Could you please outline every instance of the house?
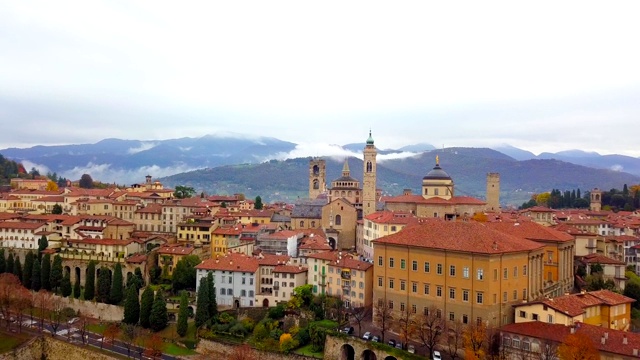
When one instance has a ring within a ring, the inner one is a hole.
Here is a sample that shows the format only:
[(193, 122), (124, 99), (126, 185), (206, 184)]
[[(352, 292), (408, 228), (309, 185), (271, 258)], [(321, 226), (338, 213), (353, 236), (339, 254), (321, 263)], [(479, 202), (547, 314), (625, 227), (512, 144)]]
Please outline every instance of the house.
[(231, 306), (235, 308), (242, 307), (251, 307), (255, 306), (255, 295), (256, 291), (259, 265), (258, 259), (244, 254), (231, 253), (224, 256), (214, 256), (210, 259), (204, 261), (196, 266), (197, 274), (197, 290), (200, 286), (200, 280), (212, 272), (217, 293), (217, 304), (223, 306)]
[(582, 264), (585, 268), (588, 275), (592, 275), (592, 265), (598, 265), (602, 266), (602, 273), (604, 280), (610, 280), (614, 282), (615, 286), (619, 289), (624, 290), (627, 279), (625, 274), (626, 268), (626, 263), (598, 254), (591, 254), (578, 259), (578, 263)]

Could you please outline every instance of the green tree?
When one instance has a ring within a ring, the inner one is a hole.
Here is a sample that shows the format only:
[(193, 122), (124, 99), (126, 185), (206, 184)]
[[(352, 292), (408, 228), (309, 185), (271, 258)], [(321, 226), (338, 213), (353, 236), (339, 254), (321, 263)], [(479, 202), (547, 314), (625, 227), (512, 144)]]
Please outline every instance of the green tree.
[(110, 295), (112, 280), (110, 269), (104, 266), (103, 265), (100, 269), (97, 284), (97, 301), (104, 303), (109, 303), (109, 299)]
[(77, 277), (74, 283), (73, 292), (73, 294), (74, 298), (79, 299), (81, 295), (81, 290), (80, 279)]
[(3, 273), (5, 273), (6, 269), (6, 264), (5, 251), (4, 249), (0, 249), (0, 274)]
[[(633, 279), (629, 281), (628, 281), (625, 287), (623, 294), (626, 296), (636, 300), (633, 304), (633, 305), (636, 309), (640, 308), (640, 282), (637, 280)], [(637, 279), (637, 276), (634, 277)]]
[[(32, 272), (34, 260), (35, 256), (34, 256), (33, 252), (29, 251), (25, 256), (25, 263), (23, 269), (22, 283), (27, 289), (31, 289), (32, 279)], [(2, 258), (1, 256), (0, 259)]]
[(47, 290), (47, 291), (51, 291), (51, 285), (50, 281), (51, 273), (51, 259), (50, 254), (45, 254), (42, 258), (40, 266), (41, 266), (41, 288)]
[(196, 305), (195, 322), (197, 327), (199, 327), (206, 323), (210, 319), (209, 308), (209, 303), (210, 299), (209, 294), (209, 287), (207, 283), (207, 278), (201, 277), (199, 286), (197, 294)]
[(38, 291), (40, 290), (42, 286), (41, 281), (41, 269), (40, 262), (36, 257), (33, 262), (33, 265), (31, 275), (31, 289), (34, 291)]
[(42, 258), (42, 251), (48, 248), (48, 241), (46, 237), (46, 236), (43, 235), (39, 240), (38, 243), (38, 259), (41, 260)]
[(254, 204), (254, 209), (258, 209), (259, 210), (263, 209), (263, 205), (262, 200), (260, 196), (256, 196)]
[(190, 198), (195, 194), (195, 192), (194, 188), (186, 186), (178, 185), (175, 189), (174, 193), (174, 197), (179, 199)]
[(63, 209), (61, 205), (57, 204), (54, 204), (52, 208), (52, 214), (57, 215), (59, 215), (63, 213)]
[(130, 286), (127, 290), (125, 302), (124, 307), (124, 316), (123, 323), (134, 325), (138, 323), (140, 316), (140, 305), (138, 295), (138, 291), (136, 286)]
[(65, 273), (61, 281), (60, 280), (60, 285), (61, 295), (64, 297), (69, 297), (72, 293), (71, 281), (70, 277), (70, 273), (66, 272), (68, 273)]
[(186, 335), (188, 328), (188, 299), (186, 291), (182, 291), (180, 301), (180, 306), (178, 315), (177, 326), (177, 332), (182, 338)]
[(85, 282), (84, 297), (85, 300), (90, 300), (94, 299), (95, 295), (95, 285), (96, 265), (96, 261), (90, 261), (87, 267)]
[[(50, 278), (50, 282), (51, 288), (55, 293), (61, 284), (63, 278), (63, 274), (62, 259), (59, 255), (55, 255), (51, 267)], [(70, 288), (70, 282), (69, 284), (69, 290)]]
[(145, 328), (150, 328), (150, 316), (152, 308), (154, 301), (154, 295), (153, 291), (150, 287), (146, 287), (142, 294), (140, 301), (140, 325)]
[(13, 274), (21, 281), (22, 281), (22, 268), (19, 255), (18, 257), (17, 255), (14, 262), (13, 270)]
[(137, 266), (134, 272), (135, 277), (139, 280), (137, 282), (138, 290), (140, 290), (145, 284), (144, 278), (141, 269), (138, 267)]
[(113, 276), (113, 280), (111, 286), (109, 300), (111, 304), (117, 305), (122, 301), (124, 296), (123, 291), (123, 279), (122, 268), (120, 263), (116, 263), (114, 270)]
[(178, 293), (182, 290), (187, 289), (194, 289), (196, 286), (196, 271), (195, 267), (200, 263), (200, 258), (196, 255), (191, 255), (184, 257), (177, 262), (172, 275), (172, 288), (174, 293)]
[(92, 177), (88, 174), (83, 174), (80, 179), (79, 183), (79, 187), (81, 188), (90, 189), (94, 187), (94, 183)]
[(162, 295), (161, 291), (158, 291), (155, 297), (152, 307), (149, 319), (151, 329), (156, 332), (164, 329), (168, 324), (168, 314), (165, 301)]
[(13, 273), (14, 259), (13, 253), (10, 252), (7, 258), (5, 265), (5, 272), (8, 273)]
[(208, 303), (208, 312), (209, 318), (214, 318), (218, 316), (217, 305), (216, 290), (214, 282), (213, 273), (209, 271), (206, 278), (207, 279), (208, 295), (209, 300)]

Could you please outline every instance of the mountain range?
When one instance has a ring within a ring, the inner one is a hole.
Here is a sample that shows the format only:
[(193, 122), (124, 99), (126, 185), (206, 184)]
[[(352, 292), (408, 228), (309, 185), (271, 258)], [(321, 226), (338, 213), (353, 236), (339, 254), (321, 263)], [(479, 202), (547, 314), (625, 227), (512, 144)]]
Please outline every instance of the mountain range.
[[(163, 140), (134, 140), (106, 139), (94, 144), (39, 146), (24, 149), (12, 148), (0, 150), (3, 156), (23, 163), (26, 168), (36, 167), (42, 172), (53, 172), (71, 179), (77, 179), (86, 172), (95, 179), (122, 184), (141, 182), (146, 174), (158, 178), (168, 186), (187, 185), (208, 193), (230, 194), (240, 192), (250, 196), (260, 195), (267, 200), (290, 200), (306, 196), (308, 187), (308, 156), (324, 156), (327, 160), (327, 183), (340, 176), (344, 159), (348, 158), (353, 178), (362, 179), (362, 161), (358, 158), (365, 144), (334, 145), (316, 149), (305, 148), (307, 155), (298, 144), (267, 137), (251, 137), (233, 134)], [(486, 173), (497, 172), (501, 174), (501, 193), (503, 202), (516, 205), (525, 201), (534, 193), (549, 191), (554, 188), (569, 190), (579, 188), (584, 191), (596, 187), (607, 189), (640, 183), (640, 159), (621, 155), (605, 155), (577, 150), (536, 154), (511, 146), (503, 146), (492, 148), (452, 148), (438, 149), (428, 144), (415, 144), (396, 149), (379, 149), (378, 187), (388, 194), (400, 194), (405, 187), (419, 192), (422, 177), (434, 166), (436, 154), (440, 159), (440, 165), (455, 179), (457, 195), (484, 196)]]

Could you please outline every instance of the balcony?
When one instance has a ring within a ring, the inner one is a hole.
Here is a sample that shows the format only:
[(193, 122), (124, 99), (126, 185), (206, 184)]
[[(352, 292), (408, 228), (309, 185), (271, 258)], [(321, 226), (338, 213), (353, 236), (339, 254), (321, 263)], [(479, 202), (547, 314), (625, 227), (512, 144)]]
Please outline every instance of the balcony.
[(343, 270), (341, 273), (341, 278), (344, 279), (351, 279), (351, 275), (350, 271), (346, 270), (348, 271)]

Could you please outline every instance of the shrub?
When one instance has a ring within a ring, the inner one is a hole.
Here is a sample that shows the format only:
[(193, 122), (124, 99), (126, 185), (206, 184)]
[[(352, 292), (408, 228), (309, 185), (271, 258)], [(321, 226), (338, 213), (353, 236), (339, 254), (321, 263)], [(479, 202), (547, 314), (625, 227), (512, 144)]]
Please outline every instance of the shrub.
[(284, 317), (285, 309), (284, 305), (279, 304), (279, 305), (273, 308), (269, 309), (268, 316), (270, 318), (275, 320), (280, 319)]

